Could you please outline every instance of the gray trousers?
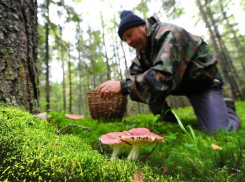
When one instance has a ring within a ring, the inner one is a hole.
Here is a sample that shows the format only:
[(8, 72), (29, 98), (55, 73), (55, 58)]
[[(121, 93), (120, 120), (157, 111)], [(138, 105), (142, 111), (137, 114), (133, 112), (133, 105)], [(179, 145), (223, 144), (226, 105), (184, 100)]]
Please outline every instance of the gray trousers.
[[(211, 133), (215, 130), (218, 130), (220, 127), (225, 129), (228, 131), (232, 130), (236, 131), (240, 126), (240, 123), (239, 118), (234, 109), (231, 108), (226, 106), (224, 99), (222, 95), (222, 88), (218, 86), (214, 86), (203, 90), (203, 91), (190, 94), (185, 94), (185, 95), (189, 100), (194, 110), (198, 120), (201, 128), (210, 133)], [(160, 109), (160, 105), (151, 105), (150, 108), (153, 112), (153, 113)]]

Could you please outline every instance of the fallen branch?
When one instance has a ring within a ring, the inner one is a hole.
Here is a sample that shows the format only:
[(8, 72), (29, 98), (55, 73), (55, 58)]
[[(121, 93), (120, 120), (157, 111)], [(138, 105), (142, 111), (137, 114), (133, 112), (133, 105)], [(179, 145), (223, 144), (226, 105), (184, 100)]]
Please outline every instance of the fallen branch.
[(143, 156), (143, 157), (140, 161), (142, 162), (146, 159), (150, 157), (150, 155), (154, 152), (156, 148), (159, 143), (157, 143), (153, 149), (152, 148), (151, 152)]
[(67, 124), (67, 125), (59, 130), (58, 129), (55, 133), (58, 135), (60, 134), (61, 130), (62, 130), (67, 127), (70, 126), (76, 126), (81, 128), (85, 130), (88, 130), (90, 133), (91, 131), (89, 127), (84, 127), (79, 125), (73, 124)]
[(98, 141), (98, 147), (99, 145), (102, 155), (103, 153), (103, 151), (101, 139), (100, 137)]

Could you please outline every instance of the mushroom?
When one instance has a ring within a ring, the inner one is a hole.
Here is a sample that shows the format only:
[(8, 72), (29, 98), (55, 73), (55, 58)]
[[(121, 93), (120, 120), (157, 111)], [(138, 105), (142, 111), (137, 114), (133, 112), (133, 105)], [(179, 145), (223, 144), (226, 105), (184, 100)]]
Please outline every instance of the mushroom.
[[(91, 132), (90, 128), (89, 127), (85, 127), (78, 125), (70, 123), (71, 124), (68, 124), (64, 127), (59, 130), (56, 130), (55, 132), (58, 136), (60, 134), (61, 130), (62, 130), (67, 127), (70, 126), (74, 126), (79, 127), (85, 130), (87, 130)], [(66, 115), (65, 113), (65, 117), (75, 120), (81, 119), (85, 117), (82, 115), (67, 114)]]
[(66, 117), (72, 119), (76, 120), (81, 119), (85, 118), (84, 117), (83, 115), (79, 115), (69, 114), (65, 114)]
[(145, 146), (150, 145), (155, 143), (159, 143), (163, 141), (163, 137), (162, 137), (151, 132), (148, 129), (144, 128), (134, 128), (128, 131), (123, 131), (124, 135), (120, 135), (120, 138), (124, 141), (125, 141), (133, 146), (132, 147), (131, 151), (128, 157), (128, 159), (133, 159), (136, 161), (138, 158), (141, 146)]
[(49, 123), (51, 119), (51, 115), (47, 115), (47, 112), (42, 112), (44, 113), (40, 113), (33, 116), (35, 116), (41, 120), (47, 120), (48, 124)]
[(128, 143), (122, 140), (121, 140), (119, 136), (123, 135), (125, 133), (121, 132), (111, 132), (113, 133), (109, 133), (102, 136), (100, 138), (101, 143), (109, 145), (112, 145), (113, 147), (113, 152), (111, 158), (111, 159), (115, 159), (119, 154), (121, 149), (121, 145), (126, 145), (130, 146), (132, 145)]

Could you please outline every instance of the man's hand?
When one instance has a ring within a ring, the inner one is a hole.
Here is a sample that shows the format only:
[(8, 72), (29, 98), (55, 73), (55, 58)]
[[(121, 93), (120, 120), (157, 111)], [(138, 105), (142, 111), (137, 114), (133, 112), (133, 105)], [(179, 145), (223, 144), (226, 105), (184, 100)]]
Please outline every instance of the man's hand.
[(117, 95), (121, 93), (121, 88), (120, 81), (114, 81), (108, 80), (110, 81), (107, 81), (101, 84), (98, 89), (98, 94), (100, 94), (100, 95), (104, 100), (107, 96), (110, 99), (111, 98), (115, 95)]

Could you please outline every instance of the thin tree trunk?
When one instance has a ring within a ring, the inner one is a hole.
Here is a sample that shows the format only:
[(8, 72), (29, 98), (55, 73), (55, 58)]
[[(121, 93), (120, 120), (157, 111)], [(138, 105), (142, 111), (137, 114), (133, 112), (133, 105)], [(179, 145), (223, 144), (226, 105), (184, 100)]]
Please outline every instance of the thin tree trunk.
[(68, 73), (69, 87), (69, 112), (72, 113), (72, 85), (71, 72), (71, 68), (70, 53), (70, 44), (68, 44)]
[[(222, 38), (217, 27), (217, 25), (214, 20), (210, 10), (209, 6), (206, 6), (207, 11), (207, 15), (208, 14), (213, 26), (215, 34), (217, 38), (219, 45), (221, 51), (224, 56), (224, 61), (226, 65), (226, 69), (228, 69), (228, 74), (230, 82), (232, 93), (234, 99), (242, 99), (243, 97), (242, 93), (239, 87), (238, 80), (238, 75), (235, 67), (234, 66), (234, 62), (233, 64), (232, 59), (228, 52), (228, 51)], [(234, 74), (229, 74), (232, 73)]]
[[(121, 49), (123, 53), (123, 57), (125, 66), (125, 70), (124, 75), (126, 77), (128, 77), (129, 73), (127, 62), (126, 55), (122, 42), (121, 40), (120, 43)], [(118, 23), (116, 21), (116, 17), (114, 13), (114, 18), (116, 27), (118, 27)]]
[(102, 28), (103, 42), (105, 53), (107, 68), (107, 79), (110, 80), (111, 80), (111, 71), (109, 63), (109, 59), (108, 58), (106, 46), (105, 41), (104, 25), (104, 22), (103, 17), (101, 12), (100, 11), (102, 23)]
[(46, 84), (45, 88), (46, 96), (46, 103), (47, 101), (46, 110), (49, 111), (50, 109), (50, 88), (49, 75), (50, 77), (49, 68), (49, 0), (46, 1), (47, 5), (46, 3), (47, 14), (47, 18), (46, 22), (47, 21), (45, 25), (45, 34), (46, 38), (45, 45), (45, 52), (46, 50), (45, 57), (46, 73)]
[[(230, 68), (228, 63), (227, 65), (227, 56), (224, 52), (224, 47), (221, 41), (218, 31), (216, 27), (213, 19), (209, 9), (206, 5), (205, 7), (207, 8), (207, 13), (208, 13), (212, 23), (215, 26), (213, 26), (215, 33), (215, 34), (214, 36), (214, 32), (212, 30), (211, 26), (208, 21), (207, 17), (201, 4), (200, 0), (196, 0), (197, 5), (199, 9), (203, 19), (206, 25), (209, 30), (212, 42), (213, 45), (217, 56), (219, 58), (219, 62), (221, 66), (222, 70), (223, 73), (226, 80), (230, 85), (232, 90), (232, 94), (234, 98), (237, 98), (237, 90), (239, 90), (239, 87), (238, 89), (235, 79), (234, 81), (234, 77), (229, 74), (230, 72)], [(215, 35), (216, 34), (219, 44), (219, 45), (216, 43)]]
[(81, 110), (82, 108), (81, 109), (82, 99), (82, 84), (81, 86), (82, 82), (82, 73), (81, 58), (81, 54), (80, 45), (81, 47), (80, 43), (80, 39), (78, 38), (77, 48), (78, 54), (78, 104), (77, 102), (78, 106), (78, 114), (81, 114)]
[(223, 17), (226, 21), (226, 23), (229, 28), (229, 29), (233, 36), (232, 40), (234, 41), (234, 45), (236, 45), (237, 50), (238, 54), (238, 58), (241, 62), (241, 64), (243, 72), (243, 76), (245, 77), (245, 67), (243, 62), (245, 58), (245, 52), (242, 46), (238, 40), (238, 39), (234, 30), (229, 21), (227, 15), (226, 17), (226, 12), (224, 10), (223, 4), (222, 0), (219, 0), (220, 4), (221, 12), (222, 10)]
[(126, 55), (122, 42), (120, 42), (121, 47), (123, 54), (124, 61), (125, 67), (125, 75), (124, 73), (125, 77), (128, 77), (129, 73), (129, 69), (127, 63)]
[(61, 45), (61, 54), (62, 70), (62, 80), (63, 96), (63, 110), (67, 111), (66, 110), (66, 88), (65, 73), (65, 67), (64, 52), (64, 46), (62, 38), (62, 28), (60, 25), (60, 35), (62, 44)]
[(118, 77), (121, 81), (123, 79), (122, 75), (122, 71), (120, 67), (120, 60), (118, 48), (117, 43), (114, 32), (112, 32), (113, 38), (114, 41), (115, 39), (113, 47), (114, 57), (116, 61), (118, 73)]
[(137, 102), (137, 106), (138, 114), (141, 114), (141, 106), (140, 102)]
[[(57, 91), (53, 92), (56, 94), (56, 102), (59, 102), (60, 100), (59, 86), (59, 84), (60, 83), (56, 82), (56, 89), (55, 90)], [(55, 109), (58, 113), (60, 110), (60, 106), (61, 105), (57, 104)]]
[[(86, 95), (84, 95), (84, 111), (87, 111), (88, 110), (87, 99)], [(86, 85), (84, 83), (83, 88), (83, 93), (87, 93), (89, 89), (86, 89)], [(86, 100), (86, 101), (85, 102), (85, 100)]]
[(96, 77), (94, 73), (92, 76), (92, 80), (91, 81), (94, 89), (95, 87), (96, 89)]

